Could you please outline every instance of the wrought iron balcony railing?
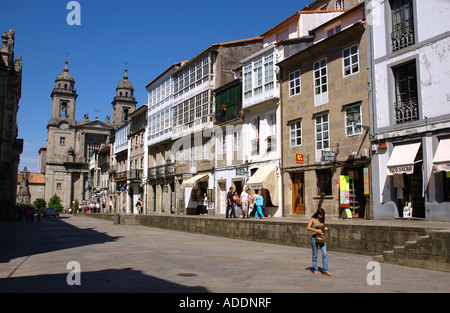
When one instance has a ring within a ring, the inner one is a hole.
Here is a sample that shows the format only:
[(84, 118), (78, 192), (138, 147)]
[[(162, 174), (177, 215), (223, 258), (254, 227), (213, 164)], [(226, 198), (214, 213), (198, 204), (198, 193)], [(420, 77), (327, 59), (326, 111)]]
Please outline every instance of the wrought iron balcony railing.
[(417, 98), (411, 98), (409, 99), (403, 100), (395, 102), (394, 106), (395, 110), (396, 122), (399, 123), (403, 123), (408, 122), (419, 119), (419, 114), (418, 103)]
[(392, 51), (396, 51), (398, 50), (414, 44), (415, 40), (413, 22), (412, 24), (412, 19), (408, 21), (408, 25), (402, 28), (397, 29), (395, 30), (391, 33)]

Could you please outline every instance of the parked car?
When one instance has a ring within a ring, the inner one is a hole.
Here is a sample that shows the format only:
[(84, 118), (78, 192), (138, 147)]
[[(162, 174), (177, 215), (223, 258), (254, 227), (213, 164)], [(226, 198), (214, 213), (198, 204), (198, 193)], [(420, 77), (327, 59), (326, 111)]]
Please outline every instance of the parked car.
[(43, 214), (43, 217), (50, 216), (55, 217), (59, 217), (59, 213), (56, 209), (52, 208), (46, 208)]

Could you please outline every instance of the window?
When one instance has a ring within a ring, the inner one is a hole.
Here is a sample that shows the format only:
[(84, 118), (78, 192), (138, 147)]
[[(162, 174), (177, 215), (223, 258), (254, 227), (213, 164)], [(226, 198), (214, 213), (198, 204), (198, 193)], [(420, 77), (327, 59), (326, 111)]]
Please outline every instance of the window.
[(327, 37), (330, 37), (340, 32), (341, 30), (341, 25), (338, 25), (332, 28), (327, 31)]
[(251, 149), (251, 153), (252, 155), (259, 154), (259, 142), (260, 124), (260, 120), (259, 116), (251, 120), (252, 131), (252, 135), (251, 144), (252, 144)]
[(414, 28), (413, 9), (413, 5), (412, 0), (391, 0), (392, 24), (392, 31), (391, 35), (392, 47), (392, 51), (398, 50), (414, 44), (415, 40)]
[(269, 129), (269, 134), (266, 139), (267, 143), (267, 151), (275, 151), (276, 149), (276, 133), (277, 135), (276, 128), (276, 112), (267, 115), (267, 121)]
[(324, 114), (315, 117), (315, 121), (316, 131), (315, 129), (316, 137), (316, 159), (320, 160), (321, 156), (321, 151), (324, 150), (329, 150), (330, 145), (329, 138), (329, 129), (328, 114)]
[(213, 103), (209, 97), (209, 93), (210, 92), (206, 91), (181, 103), (174, 108), (174, 126), (180, 126), (185, 125), (189, 127), (203, 123), (207, 122), (208, 115), (212, 112), (212, 103)]
[(65, 145), (65, 137), (60, 137), (60, 145)]
[(62, 188), (62, 184), (60, 183), (56, 183), (56, 189), (61, 189)]
[(332, 176), (331, 169), (327, 169), (323, 170), (316, 170), (317, 186), (317, 194), (321, 196), (332, 195)]
[(207, 138), (203, 137), (202, 140), (202, 159), (207, 160), (209, 156), (208, 154), (209, 144), (210, 138)]
[(343, 74), (344, 76), (348, 76), (359, 72), (359, 62), (358, 49), (358, 45), (356, 44), (352, 46), (343, 50), (342, 52), (343, 70)]
[(264, 55), (256, 58), (243, 66), (243, 85), (244, 99), (250, 98), (255, 95), (258, 95), (264, 92), (274, 89), (275, 85), (274, 58), (273, 51)]
[(407, 122), (419, 119), (418, 103), (417, 98), (417, 86), (416, 63), (412, 62), (407, 64), (393, 68), (393, 72), (395, 83), (395, 101), (394, 106), (396, 122), (401, 123)]
[(254, 89), (254, 94), (256, 95), (262, 92), (263, 91), (262, 84), (263, 78), (262, 73), (263, 69), (262, 64), (262, 60), (260, 59), (254, 63), (254, 70), (253, 68), (254, 74), (254, 80), (255, 84)]
[(264, 84), (265, 90), (273, 89), (274, 85), (274, 72), (273, 57), (273, 53), (269, 55), (264, 57), (264, 68), (265, 74), (264, 78), (265, 86)]
[(252, 64), (250, 64), (244, 67), (244, 98), (247, 98), (252, 96)]
[(289, 74), (289, 96), (293, 96), (301, 93), (301, 82), (300, 77), (301, 73), (300, 70), (298, 70)]
[(210, 64), (211, 62), (209, 54), (206, 54), (198, 58), (196, 62), (177, 74), (174, 78), (174, 92), (173, 96), (176, 98), (186, 92), (187, 92), (195, 87), (200, 85), (208, 81), (212, 72), (213, 69), (211, 65), (211, 73), (210, 72)]
[(345, 0), (335, 0), (335, 9), (338, 10), (344, 10), (345, 8)]
[(361, 134), (362, 130), (361, 123), (361, 108), (360, 104), (355, 106), (351, 106), (345, 109), (346, 133), (347, 136), (358, 135), (356, 134)]
[(196, 151), (194, 140), (191, 140), (190, 157), (190, 166), (193, 168), (195, 168), (196, 164), (196, 160), (195, 157), (196, 153), (195, 149)]
[(300, 120), (296, 121), (294, 121), (290, 123), (290, 147), (302, 146), (302, 121)]
[(315, 106), (322, 105), (328, 103), (328, 96), (327, 73), (327, 59), (326, 58), (314, 63), (313, 67), (314, 73), (314, 77), (315, 99), (314, 97), (315, 102)]
[(234, 130), (233, 137), (233, 151), (240, 151), (241, 149), (241, 130), (239, 129), (235, 131)]
[(221, 136), (217, 136), (218, 152), (219, 155), (227, 153), (226, 152), (226, 131), (222, 130), (222, 132)]
[(181, 145), (178, 152), (179, 154), (179, 163), (181, 163), (181, 164), (185, 162), (185, 153), (183, 147), (183, 145)]

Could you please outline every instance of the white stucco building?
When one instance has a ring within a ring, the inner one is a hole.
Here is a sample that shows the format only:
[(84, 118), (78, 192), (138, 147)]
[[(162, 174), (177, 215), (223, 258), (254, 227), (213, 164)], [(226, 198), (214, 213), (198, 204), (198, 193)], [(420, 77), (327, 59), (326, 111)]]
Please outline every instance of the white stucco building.
[(450, 59), (449, 55), (450, 39), (450, 23), (448, 17), (450, 2), (438, 0), (388, 0), (366, 0), (366, 13), (368, 28), (368, 53), (370, 53), (370, 87), (372, 143), (372, 173), (373, 215), (375, 219), (390, 219), (409, 216), (404, 210), (405, 204), (412, 203), (412, 217), (434, 220), (450, 220), (450, 91)]

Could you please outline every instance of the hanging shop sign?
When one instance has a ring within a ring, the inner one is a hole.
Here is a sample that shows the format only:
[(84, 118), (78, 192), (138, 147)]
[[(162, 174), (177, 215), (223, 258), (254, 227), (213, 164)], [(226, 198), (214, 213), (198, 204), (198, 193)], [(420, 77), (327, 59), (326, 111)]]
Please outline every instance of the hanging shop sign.
[(336, 151), (328, 151), (322, 150), (322, 161), (327, 161), (334, 162), (336, 161), (336, 157), (337, 153)]

